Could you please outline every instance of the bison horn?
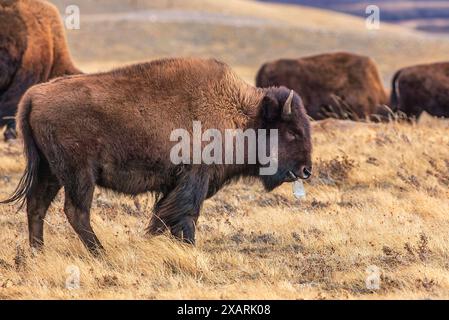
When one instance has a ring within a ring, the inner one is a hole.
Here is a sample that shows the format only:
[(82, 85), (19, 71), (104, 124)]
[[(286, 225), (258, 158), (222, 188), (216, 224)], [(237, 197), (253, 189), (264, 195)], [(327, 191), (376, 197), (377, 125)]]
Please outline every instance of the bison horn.
[(294, 92), (295, 91), (291, 90), (289, 95), (283, 107), (283, 114), (284, 118), (286, 115), (287, 117), (291, 116), (292, 112), (292, 104), (294, 93)]

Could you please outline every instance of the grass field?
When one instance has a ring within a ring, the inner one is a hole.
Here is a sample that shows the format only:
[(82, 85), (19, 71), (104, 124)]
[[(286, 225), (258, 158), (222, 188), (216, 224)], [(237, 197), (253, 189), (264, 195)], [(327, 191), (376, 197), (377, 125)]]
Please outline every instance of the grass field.
[[(0, 206), (0, 299), (99, 298), (144, 299), (187, 298), (236, 299), (241, 298), (302, 299), (449, 298), (449, 121), (423, 117), (416, 123), (377, 124), (330, 120), (313, 123), (314, 163), (315, 176), (306, 185), (307, 197), (301, 201), (293, 197), (290, 183), (266, 194), (260, 185), (240, 183), (227, 187), (205, 203), (199, 222), (196, 248), (184, 246), (167, 237), (147, 238), (143, 232), (150, 218), (153, 199), (150, 194), (132, 199), (103, 190), (96, 190), (92, 211), (93, 228), (108, 251), (104, 257), (95, 260), (88, 254), (69, 225), (62, 210), (63, 194), (58, 195), (47, 216), (45, 226), (45, 251), (39, 255), (28, 249), (26, 215), (15, 206)], [(295, 8), (235, 0), (157, 1), (80, 1), (82, 13), (81, 30), (69, 31), (69, 39), (75, 60), (87, 71), (106, 69), (112, 66), (169, 55), (215, 56), (228, 62), (246, 79), (252, 83), (257, 66), (266, 59), (338, 50), (353, 50), (375, 56), (387, 81), (399, 66), (441, 59), (448, 55), (449, 43), (442, 38), (423, 36), (398, 27), (385, 25), (377, 34), (369, 33), (361, 20), (343, 15), (331, 14), (314, 9)], [(24, 166), (20, 141), (10, 145), (0, 142), (0, 199), (6, 198), (14, 190)], [(173, 10), (173, 6), (182, 11), (174, 16), (178, 22), (167, 22), (173, 17), (165, 13), (165, 22), (149, 22), (143, 18), (126, 20), (112, 14), (142, 10)], [(195, 8), (207, 15), (214, 14), (219, 24), (200, 24), (192, 13)], [(75, 269), (80, 270), (80, 288), (68, 291), (65, 284)], [(373, 278), (379, 280), (379, 287), (366, 286), (366, 281)], [(55, 1), (62, 9), (65, 1)], [(244, 17), (244, 23), (235, 17)]]
[[(93, 207), (93, 226), (107, 250), (106, 257), (98, 260), (90, 257), (69, 225), (62, 210), (62, 195), (58, 196), (46, 219), (45, 228), (46, 249), (43, 254), (34, 255), (28, 250), (26, 219), (23, 210), (16, 213), (17, 207), (2, 207), (0, 218), (0, 298), (226, 298), (321, 299), (344, 298), (449, 298), (449, 121), (431, 119), (417, 125), (401, 124), (365, 124), (331, 120), (314, 124), (314, 160), (316, 175), (306, 186), (307, 198), (302, 202), (293, 197), (289, 183), (269, 194), (265, 193), (260, 186), (241, 183), (228, 187), (205, 203), (199, 223), (197, 248), (185, 247), (165, 237), (147, 238), (144, 233), (153, 201), (152, 196), (140, 196), (135, 200), (99, 190), (96, 194)], [(22, 169), (20, 145), (9, 146), (1, 143), (0, 197), (5, 198), (14, 188)], [(79, 290), (66, 290), (65, 284), (73, 265), (79, 268), (81, 284)], [(380, 286), (378, 290), (367, 289), (366, 282), (370, 269), (379, 271)]]

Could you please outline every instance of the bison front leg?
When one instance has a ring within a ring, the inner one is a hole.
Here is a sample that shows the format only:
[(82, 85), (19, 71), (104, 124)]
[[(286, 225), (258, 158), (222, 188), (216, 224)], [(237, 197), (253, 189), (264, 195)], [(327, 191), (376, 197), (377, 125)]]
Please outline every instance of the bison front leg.
[(163, 232), (168, 228), (176, 238), (191, 244), (195, 244), (195, 229), (201, 207), (203, 202), (207, 195), (209, 182), (209, 177), (206, 170), (202, 168), (196, 168), (185, 174), (180, 178), (177, 186), (156, 203), (151, 221), (148, 229), (148, 233), (153, 234), (159, 234)]
[(4, 140), (7, 141), (16, 139), (17, 135), (15, 125), (15, 115), (17, 111), (17, 107), (21, 98), (28, 88), (39, 82), (39, 73), (31, 74), (21, 68), (13, 77), (11, 74), (11, 82), (6, 91), (1, 94), (0, 105), (0, 127), (7, 125), (7, 127), (4, 133)]

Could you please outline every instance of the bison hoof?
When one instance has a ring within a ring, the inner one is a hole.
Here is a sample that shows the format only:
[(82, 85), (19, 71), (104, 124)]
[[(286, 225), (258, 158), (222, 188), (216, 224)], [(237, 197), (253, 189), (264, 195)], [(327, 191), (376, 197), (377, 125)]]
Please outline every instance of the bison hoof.
[(188, 217), (186, 217), (182, 222), (177, 224), (175, 227), (171, 228), (171, 232), (172, 234), (175, 238), (188, 244), (195, 245), (195, 224), (192, 218)]
[(13, 128), (7, 128), (4, 133), (4, 138), (5, 142), (8, 142), (16, 139), (17, 137), (17, 133), (15, 129)]

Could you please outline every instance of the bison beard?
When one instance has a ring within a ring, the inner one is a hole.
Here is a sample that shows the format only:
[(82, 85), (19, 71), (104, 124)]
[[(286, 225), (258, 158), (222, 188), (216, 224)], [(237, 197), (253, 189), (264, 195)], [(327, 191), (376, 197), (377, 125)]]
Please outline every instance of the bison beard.
[(0, 128), (6, 125), (7, 129), (4, 134), (5, 140), (16, 138), (14, 118), (20, 98), (30, 86), (61, 76), (81, 73), (73, 64), (68, 50), (63, 27), (58, 10), (51, 4), (45, 1), (17, 0), (0, 0), (0, 7)]
[[(18, 123), (23, 136), (27, 161), (26, 170), (13, 196), (4, 202), (25, 201), (27, 205), (30, 245), (39, 249), (43, 243), (43, 222), (48, 208), (59, 190), (64, 186), (65, 196), (64, 211), (70, 223), (88, 249), (95, 255), (103, 249), (90, 224), (90, 211), (95, 185), (131, 195), (152, 191), (158, 196), (148, 230), (149, 234), (160, 234), (168, 228), (175, 237), (194, 243), (195, 227), (203, 201), (212, 196), (223, 186), (241, 177), (259, 177), (268, 190), (294, 178), (307, 178), (311, 169), (311, 150), (310, 125), (299, 96), (286, 88), (257, 89), (242, 81), (224, 64), (214, 60), (186, 59), (169, 59), (131, 66), (101, 74), (66, 77), (35, 86), (26, 93), (19, 106)], [(189, 130), (194, 120), (202, 122), (205, 128), (228, 129), (278, 129), (278, 172), (272, 176), (258, 176), (260, 164), (176, 165), (170, 161), (170, 151), (175, 142), (170, 142), (170, 132), (179, 128)]]

